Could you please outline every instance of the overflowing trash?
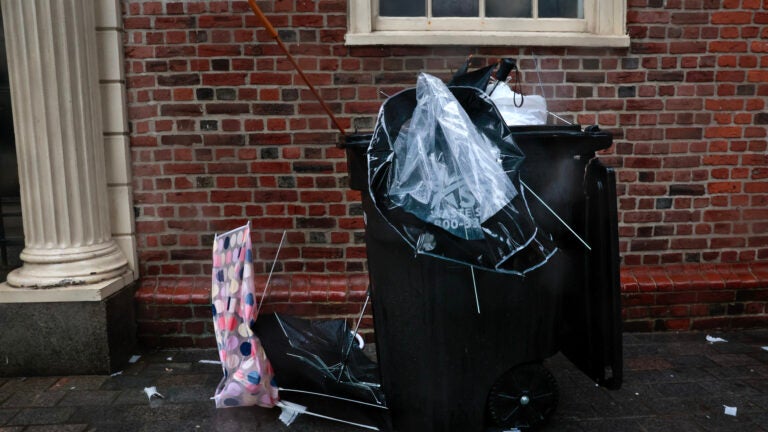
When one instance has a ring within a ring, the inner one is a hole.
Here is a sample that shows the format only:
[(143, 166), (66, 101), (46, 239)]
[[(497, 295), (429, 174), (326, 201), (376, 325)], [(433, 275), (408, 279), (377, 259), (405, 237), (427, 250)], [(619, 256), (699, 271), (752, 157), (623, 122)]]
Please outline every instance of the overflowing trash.
[(403, 91), (391, 97), (383, 104), (368, 152), (369, 182), (374, 203), (383, 216), (413, 249), (415, 253), (434, 256), (489, 270), (523, 274), (545, 263), (557, 249), (548, 235), (539, 229), (532, 217), (520, 181), (518, 170), (525, 157), (513, 140), (494, 105), (482, 90), (471, 87), (448, 87), (438, 79), (427, 74), (420, 74), (416, 88)]
[[(430, 432), (446, 430), (474, 431), (490, 425), (509, 431), (534, 428), (544, 423), (557, 406), (559, 389), (553, 375), (540, 363), (560, 350), (599, 385), (618, 389), (622, 375), (615, 174), (595, 159), (595, 152), (609, 147), (613, 138), (596, 127), (547, 126), (547, 104), (543, 97), (527, 95), (507, 85), (507, 76), (517, 65), (508, 59), (469, 72), (469, 60), (447, 84), (426, 73), (419, 74), (416, 85), (387, 98), (381, 107), (373, 134), (344, 137), (357, 147), (347, 150), (351, 188), (363, 191), (368, 259), (377, 341), (378, 364), (364, 355), (357, 331), (367, 300), (355, 327), (342, 320), (308, 320), (284, 314), (259, 314), (272, 272), (259, 299), (253, 284), (253, 259), (249, 225), (215, 236), (213, 250), (212, 298), (215, 329), (223, 376), (213, 398), (218, 408), (253, 405), (281, 408), (280, 420), (289, 425), (301, 415), (310, 415), (367, 429)], [(577, 302), (581, 308), (561, 307), (568, 302)]]
[[(524, 97), (520, 94), (515, 92), (509, 87), (505, 85), (497, 86), (489, 84), (485, 93), (494, 92), (489, 96), (498, 109), (503, 119), (507, 126), (524, 126), (547, 125), (548, 113), (546, 101), (543, 96), (535, 95), (528, 95)], [(522, 102), (518, 107), (518, 101)]]
[[(447, 86), (431, 75), (420, 74), (416, 86), (386, 98), (368, 143), (362, 134), (345, 138), (351, 186), (361, 192), (366, 221), (366, 244), (381, 381), (395, 430), (429, 432), (449, 430), (478, 431), (490, 425), (505, 430), (537, 428), (557, 407), (559, 385), (541, 361), (560, 351), (598, 384), (615, 390), (622, 382), (621, 331), (615, 174), (595, 157), (595, 152), (610, 147), (613, 138), (596, 127), (546, 125), (546, 102), (509, 89), (504, 76), (513, 62), (503, 61), (471, 71), (462, 66)], [(494, 96), (505, 104), (508, 118), (504, 118)]]

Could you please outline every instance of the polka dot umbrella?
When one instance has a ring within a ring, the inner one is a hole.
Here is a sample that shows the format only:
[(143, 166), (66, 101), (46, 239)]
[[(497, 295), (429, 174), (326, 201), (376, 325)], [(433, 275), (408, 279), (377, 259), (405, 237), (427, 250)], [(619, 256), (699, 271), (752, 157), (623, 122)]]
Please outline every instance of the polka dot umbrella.
[(212, 295), (213, 320), (216, 338), (224, 376), (216, 390), (214, 398), (217, 407), (253, 406), (272, 407), (278, 403), (278, 390), (274, 380), (274, 372), (259, 339), (250, 328), (256, 318), (257, 310), (254, 288), (252, 247), (249, 224), (224, 234), (216, 236), (213, 247)]

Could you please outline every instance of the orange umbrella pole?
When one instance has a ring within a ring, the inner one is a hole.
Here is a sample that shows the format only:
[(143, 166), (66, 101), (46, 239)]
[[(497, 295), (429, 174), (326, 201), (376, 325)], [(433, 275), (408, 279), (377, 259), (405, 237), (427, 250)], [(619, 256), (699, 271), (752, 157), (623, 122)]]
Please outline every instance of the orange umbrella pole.
[(280, 38), (276, 30), (257, 4), (255, 0), (248, 0), (250, 7), (274, 40), (285, 54), (300, 76), (305, 83), (316, 98), (342, 136), (346, 134), (343, 127), (342, 127), (330, 108), (321, 97), (317, 90), (313, 86)]

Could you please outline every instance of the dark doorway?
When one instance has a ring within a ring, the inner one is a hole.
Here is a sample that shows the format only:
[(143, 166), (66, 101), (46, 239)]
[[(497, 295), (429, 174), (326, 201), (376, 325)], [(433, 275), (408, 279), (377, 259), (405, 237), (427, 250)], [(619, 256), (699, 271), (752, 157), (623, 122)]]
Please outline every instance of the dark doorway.
[(0, 283), (5, 282), (8, 273), (22, 264), (19, 256), (24, 246), (21, 214), (20, 193), (11, 102), (10, 87), (3, 25), (2, 20), (2, 12), (0, 8)]

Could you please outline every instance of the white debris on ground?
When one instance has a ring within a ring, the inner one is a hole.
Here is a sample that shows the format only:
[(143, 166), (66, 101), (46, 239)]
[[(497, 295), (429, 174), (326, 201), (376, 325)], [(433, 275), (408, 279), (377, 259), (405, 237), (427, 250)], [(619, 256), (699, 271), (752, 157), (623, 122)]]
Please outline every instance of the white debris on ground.
[(149, 400), (151, 401), (152, 397), (155, 396), (159, 398), (164, 398), (164, 396), (158, 392), (156, 386), (151, 386), (153, 387), (148, 387), (144, 388), (145, 395), (146, 393), (147, 395)]
[(706, 337), (707, 342), (711, 343), (709, 344), (724, 342), (728, 342), (728, 341), (724, 339), (719, 337), (715, 337), (708, 335)]
[(723, 405), (724, 407), (724, 414), (727, 415), (732, 416), (736, 416), (737, 414), (737, 407), (733, 407), (725, 405)]
[(290, 426), (295, 420), (298, 416), (306, 412), (306, 408), (305, 406), (281, 400), (276, 405), (281, 408), (281, 413), (278, 419), (286, 425), (286, 426)]

